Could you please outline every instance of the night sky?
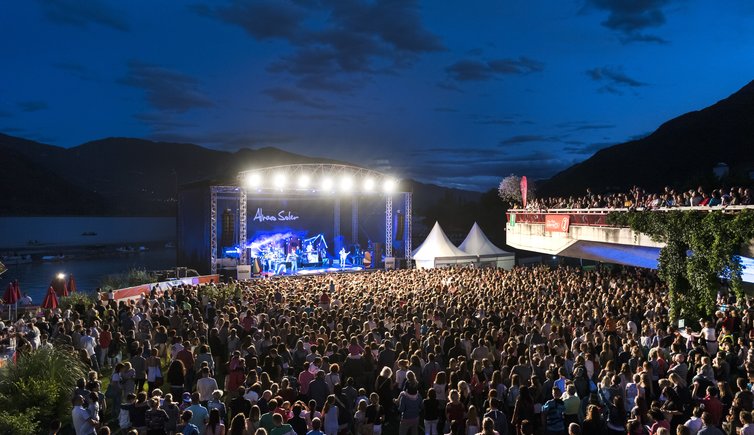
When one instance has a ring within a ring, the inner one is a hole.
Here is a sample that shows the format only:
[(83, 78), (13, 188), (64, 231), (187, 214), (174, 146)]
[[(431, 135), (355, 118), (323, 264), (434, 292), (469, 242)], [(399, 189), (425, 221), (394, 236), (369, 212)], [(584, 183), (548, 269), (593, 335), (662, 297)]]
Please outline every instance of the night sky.
[(544, 179), (610, 145), (646, 135), (670, 118), (713, 104), (754, 79), (754, 2), (747, 0), (716, 2), (697, 0), (468, 0), (346, 0), (200, 1), (4, 0), (0, 10), (0, 132), (67, 147), (106, 137), (121, 136), (194, 143), (222, 150), (271, 146), (303, 154), (341, 159), (423, 181), (478, 190), (495, 188), (501, 177), (513, 173)]

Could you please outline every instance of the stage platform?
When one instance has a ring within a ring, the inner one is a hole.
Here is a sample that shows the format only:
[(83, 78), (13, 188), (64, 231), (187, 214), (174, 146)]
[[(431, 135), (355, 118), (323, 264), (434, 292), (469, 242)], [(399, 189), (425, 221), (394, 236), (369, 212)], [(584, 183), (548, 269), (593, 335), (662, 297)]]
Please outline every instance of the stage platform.
[(285, 273), (277, 274), (270, 272), (262, 272), (259, 277), (281, 277), (304, 276), (318, 275), (332, 273), (349, 273), (369, 271), (373, 271), (377, 269), (365, 268), (362, 266), (347, 266), (343, 267), (333, 266), (315, 266), (311, 267), (304, 267), (300, 268), (294, 273)]

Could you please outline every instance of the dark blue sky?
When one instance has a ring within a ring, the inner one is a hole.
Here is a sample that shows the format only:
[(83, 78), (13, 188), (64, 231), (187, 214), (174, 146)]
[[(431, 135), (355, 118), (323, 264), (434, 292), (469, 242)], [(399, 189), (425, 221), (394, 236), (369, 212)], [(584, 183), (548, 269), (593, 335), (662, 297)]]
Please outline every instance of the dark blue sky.
[(439, 184), (483, 190), (495, 187), (501, 178), (511, 173), (544, 179), (604, 147), (647, 134), (671, 117), (710, 105), (754, 80), (754, 2), (743, 0), (713, 2), (698, 0), (472, 0), (463, 2), (444, 0), (105, 1), (101, 0), (32, 0), (2, 3), (0, 29), (0, 132), (67, 147), (103, 137), (122, 136), (194, 143), (223, 150), (272, 146), (295, 152), (340, 159)]

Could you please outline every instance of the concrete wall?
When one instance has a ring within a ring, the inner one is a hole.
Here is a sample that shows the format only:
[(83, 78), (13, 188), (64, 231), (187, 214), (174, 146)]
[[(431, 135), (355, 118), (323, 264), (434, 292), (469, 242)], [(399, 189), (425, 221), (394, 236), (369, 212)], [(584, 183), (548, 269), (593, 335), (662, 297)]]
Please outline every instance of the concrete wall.
[(514, 248), (553, 255), (557, 255), (570, 246), (580, 240), (624, 245), (661, 248), (666, 245), (654, 241), (644, 234), (638, 233), (628, 228), (585, 226), (570, 225), (568, 233), (545, 231), (545, 224), (530, 224), (517, 222), (513, 225), (506, 223), (506, 243)]

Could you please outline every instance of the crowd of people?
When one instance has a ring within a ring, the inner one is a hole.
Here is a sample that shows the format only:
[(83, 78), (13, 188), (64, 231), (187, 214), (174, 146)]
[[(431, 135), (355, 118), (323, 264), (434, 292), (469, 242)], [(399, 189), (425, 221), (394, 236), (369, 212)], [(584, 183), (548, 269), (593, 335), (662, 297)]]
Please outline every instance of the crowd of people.
[[(700, 187), (682, 191), (666, 187), (659, 193), (650, 193), (641, 188), (635, 186), (626, 193), (615, 193), (595, 194), (589, 188), (583, 196), (540, 198), (530, 199), (524, 208), (530, 210), (567, 209), (591, 209), (596, 208), (619, 209), (647, 209), (702, 206), (706, 207), (746, 205), (753, 205), (751, 188), (742, 187), (720, 188), (709, 190)], [(520, 203), (515, 208), (523, 208)]]
[(78, 311), (55, 311), (28, 323), (31, 336), (18, 338), (17, 348), (30, 352), (41, 346), (71, 346), (92, 370), (73, 390), (72, 422), (78, 435), (106, 434), (115, 429), (127, 434), (261, 435), (412, 434), (631, 434), (752, 434), (754, 367), (754, 304), (720, 293), (726, 309), (707, 319), (684, 319), (690, 325), (680, 328), (668, 318), (668, 293), (653, 271), (624, 268), (584, 271), (574, 268), (544, 266), (506, 270), (465, 268), (384, 271), (256, 280), (241, 283), (182, 286), (131, 301), (104, 301)]

